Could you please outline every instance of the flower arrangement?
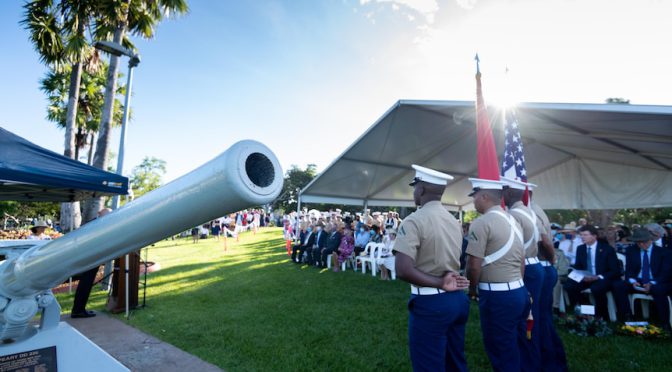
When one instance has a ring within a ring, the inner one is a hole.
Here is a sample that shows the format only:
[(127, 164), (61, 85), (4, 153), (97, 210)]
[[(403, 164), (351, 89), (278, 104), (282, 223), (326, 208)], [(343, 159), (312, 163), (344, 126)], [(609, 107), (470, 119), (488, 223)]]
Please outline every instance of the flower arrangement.
[(558, 323), (566, 328), (570, 333), (586, 337), (586, 336), (603, 337), (611, 335), (613, 332), (608, 323), (602, 319), (587, 315), (580, 315), (574, 316), (568, 315), (567, 317), (558, 319)]
[(618, 328), (618, 333), (620, 334), (653, 339), (657, 338), (659, 339), (668, 338), (671, 336), (669, 334), (658, 327), (647, 323), (648, 322), (637, 322), (633, 323), (628, 323)]

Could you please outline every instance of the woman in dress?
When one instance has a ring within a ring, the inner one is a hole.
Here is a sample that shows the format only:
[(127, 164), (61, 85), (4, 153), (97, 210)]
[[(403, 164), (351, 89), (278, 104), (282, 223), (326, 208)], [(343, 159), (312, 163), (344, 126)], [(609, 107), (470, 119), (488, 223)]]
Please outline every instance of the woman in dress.
[(341, 242), (338, 248), (332, 255), (333, 272), (338, 272), (342, 263), (349, 258), (354, 249), (354, 240), (352, 228), (350, 223), (348, 223), (339, 225), (339, 230), (344, 230), (342, 234)]

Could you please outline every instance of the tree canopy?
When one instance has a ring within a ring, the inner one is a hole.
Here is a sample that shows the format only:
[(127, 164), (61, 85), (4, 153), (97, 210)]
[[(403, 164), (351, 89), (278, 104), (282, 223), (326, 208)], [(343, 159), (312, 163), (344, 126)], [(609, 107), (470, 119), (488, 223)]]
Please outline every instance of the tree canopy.
[(142, 162), (133, 169), (130, 179), (130, 184), (133, 190), (135, 197), (138, 197), (161, 186), (163, 182), (162, 177), (166, 172), (166, 161), (153, 157), (145, 157)]
[(284, 178), (283, 189), (279, 196), (274, 203), (274, 209), (281, 209), (287, 212), (296, 210), (298, 198), (298, 191), (307, 185), (317, 174), (317, 169), (315, 164), (308, 164), (304, 170), (293, 164), (290, 169), (286, 173)]

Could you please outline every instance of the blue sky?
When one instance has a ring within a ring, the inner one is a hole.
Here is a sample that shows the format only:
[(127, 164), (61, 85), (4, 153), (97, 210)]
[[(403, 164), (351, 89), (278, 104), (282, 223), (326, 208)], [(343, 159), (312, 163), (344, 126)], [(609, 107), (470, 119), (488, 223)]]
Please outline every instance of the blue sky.
[[(506, 100), (548, 102), (603, 102), (608, 97), (624, 97), (636, 104), (670, 104), (672, 54), (669, 39), (672, 29), (670, 2), (647, 0), (548, 0), (544, 1), (522, 0), (353, 0), (219, 1), (191, 0), (190, 14), (161, 24), (153, 41), (135, 40), (143, 60), (135, 73), (132, 103), (135, 116), (128, 129), (125, 175), (147, 155), (165, 160), (169, 171), (164, 180), (174, 179), (216, 156), (240, 139), (255, 139), (271, 147), (284, 168), (315, 163), (321, 171), (399, 99), (474, 100), (474, 53), (480, 53), (485, 99), (490, 103)], [(0, 126), (60, 154), (63, 148), (63, 132), (45, 120), (46, 101), (37, 84), (45, 71), (19, 23), (22, 2), (6, 1), (0, 3), (0, 84)], [(117, 130), (111, 147), (116, 151), (118, 144)], [(505, 79), (504, 68), (511, 70)]]

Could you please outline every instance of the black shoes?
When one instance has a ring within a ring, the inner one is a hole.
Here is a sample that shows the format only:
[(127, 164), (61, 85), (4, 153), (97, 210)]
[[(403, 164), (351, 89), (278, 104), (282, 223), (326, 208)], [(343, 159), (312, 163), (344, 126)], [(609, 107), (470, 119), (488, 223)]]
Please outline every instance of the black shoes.
[(95, 317), (96, 315), (97, 314), (93, 311), (85, 310), (82, 312), (75, 312), (71, 313), (71, 318), (86, 318)]

